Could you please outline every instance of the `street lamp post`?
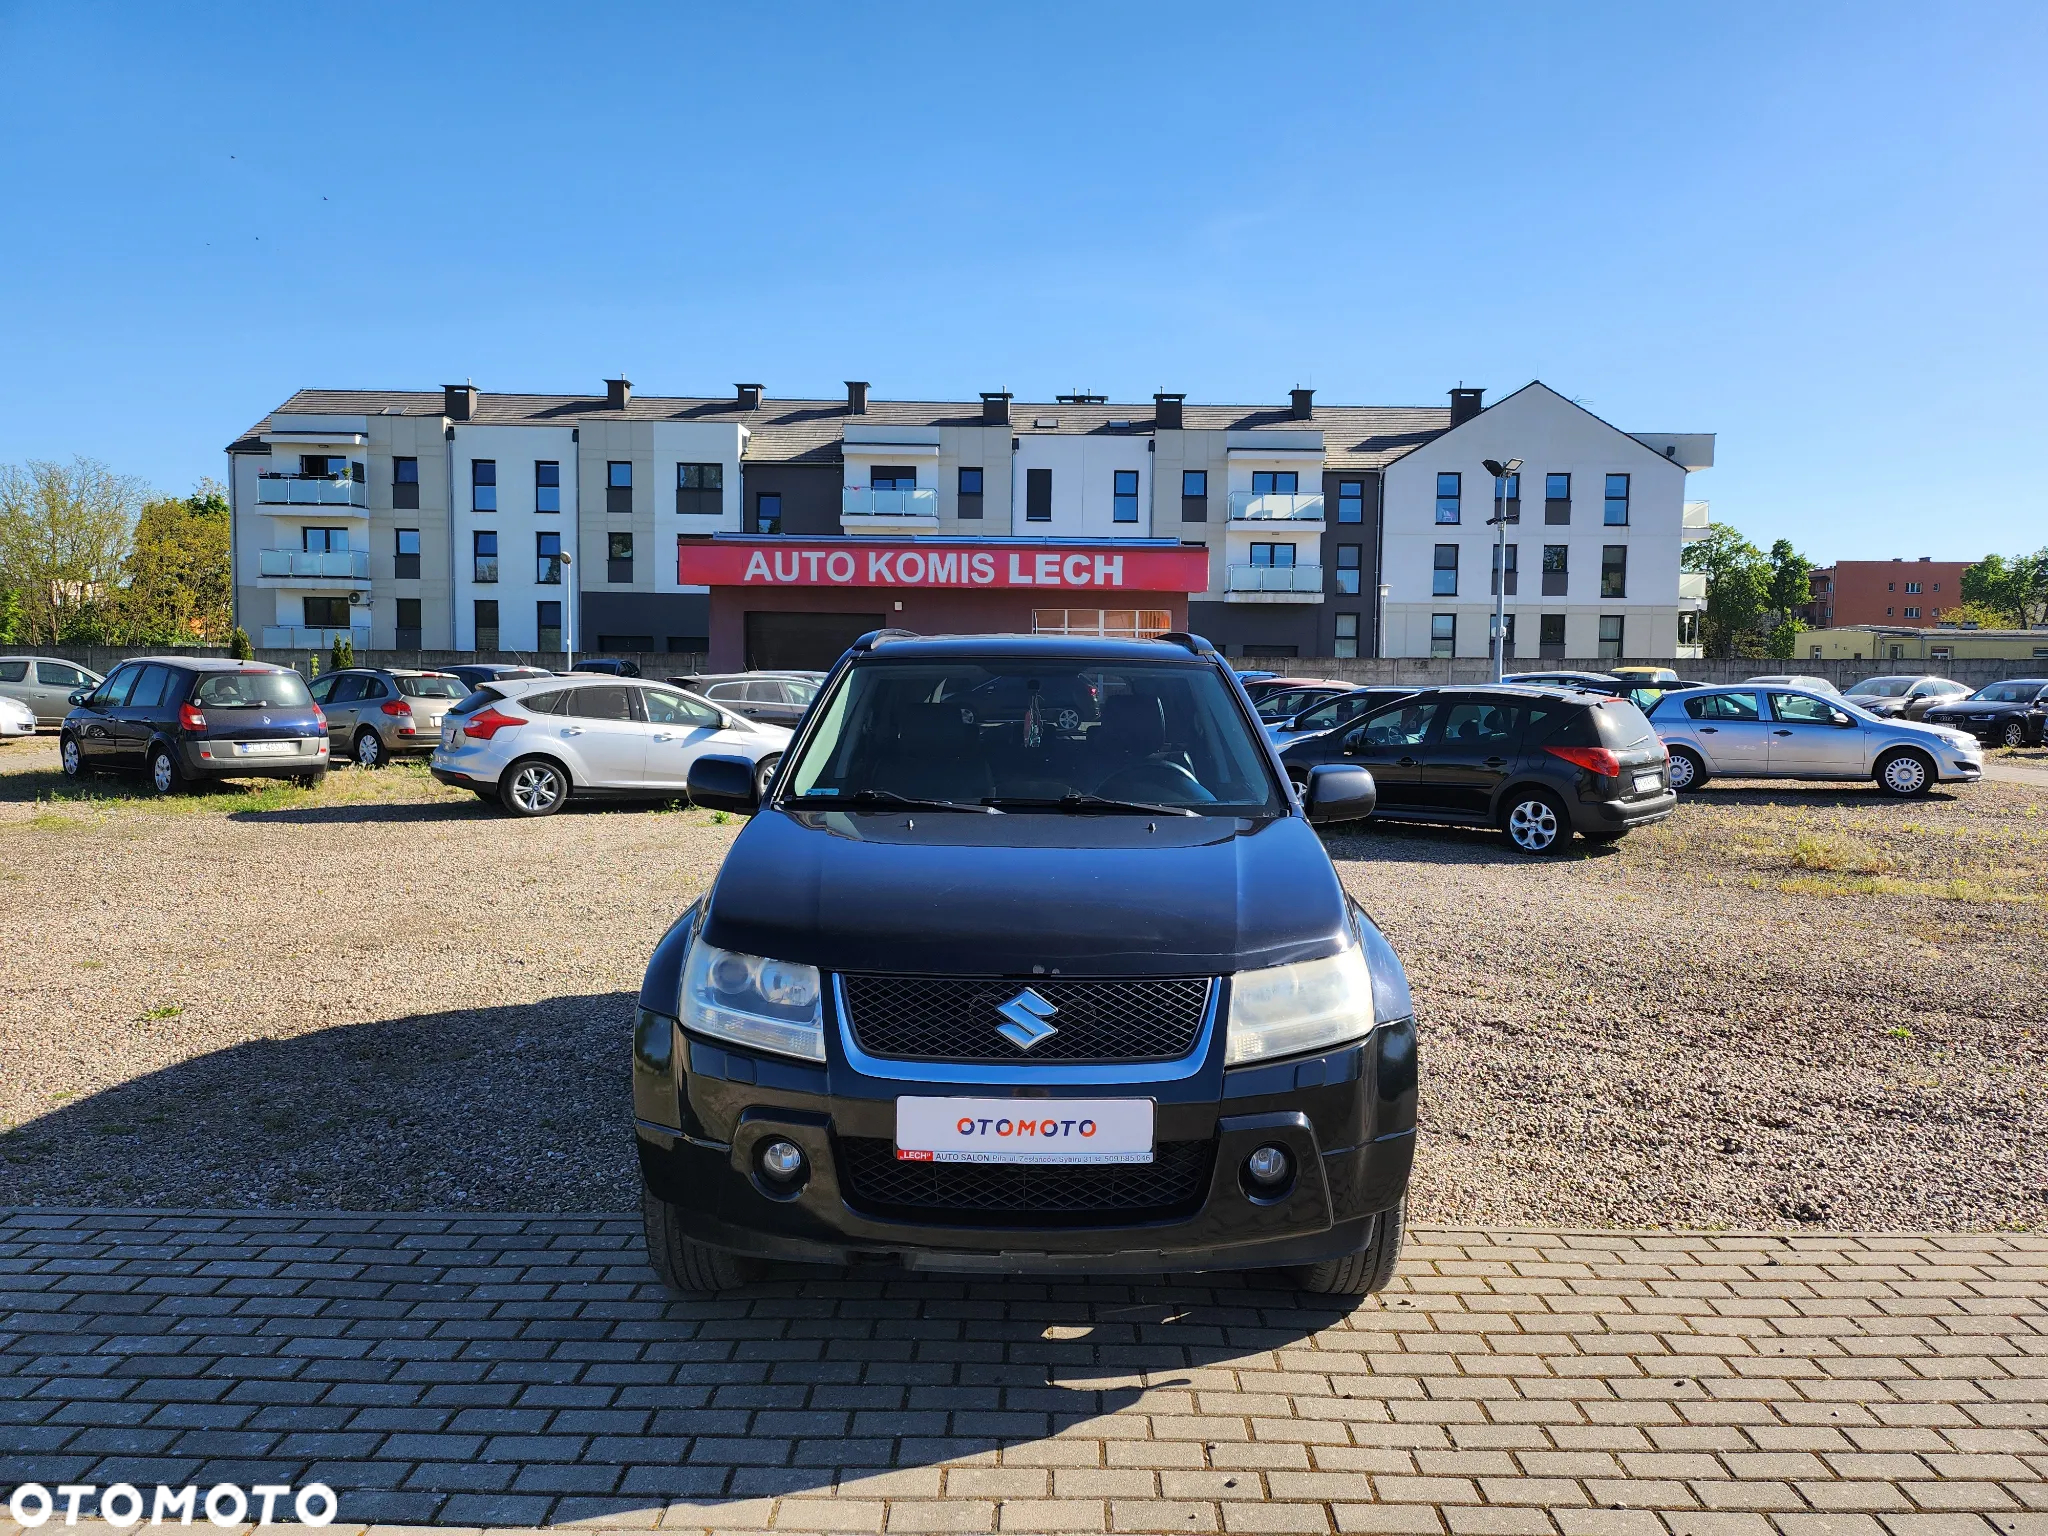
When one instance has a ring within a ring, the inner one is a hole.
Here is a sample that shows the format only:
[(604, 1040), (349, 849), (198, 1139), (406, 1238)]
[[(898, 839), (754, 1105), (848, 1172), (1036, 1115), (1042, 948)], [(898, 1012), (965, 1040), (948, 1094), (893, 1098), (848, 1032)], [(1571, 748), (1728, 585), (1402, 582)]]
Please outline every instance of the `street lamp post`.
[(576, 646), (574, 627), (576, 600), (576, 578), (572, 566), (572, 554), (565, 552), (559, 558), (565, 574), (564, 628), (565, 648), (565, 671), (573, 671), (573, 659)]
[(1505, 655), (1505, 531), (1507, 523), (1507, 501), (1508, 479), (1519, 471), (1523, 461), (1517, 458), (1502, 462), (1490, 459), (1482, 461), (1484, 468), (1494, 476), (1496, 485), (1494, 516), (1489, 521), (1496, 529), (1496, 547), (1494, 569), (1496, 604), (1493, 626), (1492, 641), (1495, 663), (1495, 682), (1501, 682), (1504, 677)]

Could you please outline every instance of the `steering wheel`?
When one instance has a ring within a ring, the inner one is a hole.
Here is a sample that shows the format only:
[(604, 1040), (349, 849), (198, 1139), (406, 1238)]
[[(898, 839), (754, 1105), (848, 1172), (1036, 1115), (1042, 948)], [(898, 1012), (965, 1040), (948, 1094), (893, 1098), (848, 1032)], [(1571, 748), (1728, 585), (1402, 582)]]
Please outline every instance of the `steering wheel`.
[(1164, 803), (1210, 803), (1217, 799), (1185, 765), (1167, 761), (1147, 761), (1126, 766), (1112, 773), (1097, 786), (1096, 793), (1106, 798), (1149, 800)]

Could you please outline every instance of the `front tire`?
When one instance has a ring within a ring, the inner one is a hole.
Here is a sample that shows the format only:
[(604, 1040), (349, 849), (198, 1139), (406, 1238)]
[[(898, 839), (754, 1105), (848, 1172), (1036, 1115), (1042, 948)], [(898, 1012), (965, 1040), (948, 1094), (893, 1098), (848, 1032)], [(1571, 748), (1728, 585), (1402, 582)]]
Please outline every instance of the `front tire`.
[(1563, 805), (1548, 791), (1529, 789), (1516, 792), (1510, 799), (1502, 814), (1502, 825), (1511, 842), (1520, 852), (1533, 856), (1542, 856), (1558, 851), (1570, 840), (1572, 829)]
[(1694, 791), (1705, 785), (1710, 776), (1702, 759), (1688, 749), (1674, 748), (1670, 751), (1669, 780), (1672, 789), (1681, 794)]
[(381, 737), (373, 730), (365, 729), (358, 732), (352, 747), (352, 754), (357, 766), (373, 770), (385, 765), (386, 755)]
[(2005, 748), (2016, 749), (2027, 746), (2027, 730), (2024, 720), (2016, 718), (2006, 723), (2001, 734), (2001, 743)]
[(559, 811), (569, 798), (570, 782), (567, 773), (557, 764), (547, 758), (525, 758), (511, 765), (501, 779), (498, 798), (502, 807), (511, 814), (529, 818), (549, 816)]
[(681, 1296), (699, 1296), (738, 1289), (759, 1278), (762, 1266), (760, 1262), (697, 1242), (683, 1233), (675, 1208), (643, 1187), (642, 1202), (646, 1252), (650, 1266), (667, 1290)]
[(1293, 1274), (1300, 1289), (1316, 1294), (1362, 1296), (1382, 1291), (1393, 1277), (1403, 1242), (1405, 1223), (1405, 1197), (1399, 1204), (1375, 1217), (1373, 1238), (1365, 1249), (1345, 1257), (1297, 1267)]
[(757, 804), (766, 803), (770, 782), (779, 764), (781, 753), (776, 753), (764, 757), (757, 763), (755, 773), (755, 783)]
[(151, 750), (147, 764), (147, 775), (150, 786), (157, 795), (166, 796), (176, 793), (183, 787), (183, 777), (178, 768), (175, 758), (167, 746), (159, 744)]
[(60, 760), (62, 772), (67, 779), (81, 780), (86, 772), (80, 745), (76, 738), (67, 733), (62, 738), (60, 744)]
[(1929, 792), (1935, 782), (1936, 772), (1934, 763), (1920, 752), (1910, 749), (1899, 749), (1885, 755), (1877, 764), (1874, 771), (1875, 782), (1882, 791), (1897, 798), (1911, 798), (1923, 796)]

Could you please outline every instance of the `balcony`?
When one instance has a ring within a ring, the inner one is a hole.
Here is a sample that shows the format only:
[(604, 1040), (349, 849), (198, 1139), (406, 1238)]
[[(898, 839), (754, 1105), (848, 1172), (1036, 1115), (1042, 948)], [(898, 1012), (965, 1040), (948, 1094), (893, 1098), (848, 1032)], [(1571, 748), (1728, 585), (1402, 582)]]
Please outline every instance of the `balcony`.
[(1687, 501), (1683, 505), (1681, 526), (1683, 539), (1689, 542), (1708, 537), (1711, 522), (1710, 501)]
[(369, 576), (368, 550), (317, 551), (283, 548), (263, 548), (259, 552), (258, 576), (333, 583), (366, 581)]
[(1321, 494), (1297, 495), (1232, 492), (1229, 497), (1229, 517), (1232, 522), (1256, 522), (1322, 523), (1325, 516), (1324, 498)]
[(842, 527), (849, 532), (900, 531), (919, 528), (936, 529), (938, 525), (937, 491), (933, 489), (883, 490), (849, 486), (842, 490)]
[(1269, 566), (1231, 565), (1226, 573), (1226, 600), (1238, 602), (1321, 602), (1324, 588), (1324, 574), (1321, 566)]
[(1707, 572), (1682, 572), (1679, 577), (1678, 596), (1681, 601), (1690, 600), (1704, 601), (1707, 596)]
[(266, 626), (262, 627), (260, 644), (264, 649), (283, 650), (313, 650), (330, 648), (338, 640), (347, 640), (358, 650), (369, 650), (371, 632), (366, 621), (362, 627), (342, 628), (294, 626)]
[(264, 505), (302, 505), (309, 506), (367, 508), (367, 486), (364, 482), (344, 477), (324, 477), (274, 473), (261, 473), (258, 478), (257, 501)]

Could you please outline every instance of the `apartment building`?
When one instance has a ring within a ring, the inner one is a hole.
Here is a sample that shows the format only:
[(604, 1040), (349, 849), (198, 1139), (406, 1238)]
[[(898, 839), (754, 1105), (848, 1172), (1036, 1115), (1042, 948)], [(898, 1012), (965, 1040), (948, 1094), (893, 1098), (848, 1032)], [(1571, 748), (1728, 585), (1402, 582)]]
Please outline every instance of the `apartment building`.
[(1930, 625), (1939, 622), (1945, 610), (1962, 604), (1961, 579), (1971, 562), (1933, 560), (1927, 556), (1911, 561), (1896, 557), (1890, 560), (1845, 560), (1813, 571), (1810, 580), (1810, 599), (1804, 617), (1810, 627), (1818, 629), (1872, 625)]
[[(759, 383), (720, 399), (639, 397), (618, 378), (600, 395), (492, 395), (467, 384), (435, 392), (301, 391), (229, 447), (237, 619), (266, 648), (316, 649), (345, 634), (361, 649), (710, 651), (712, 666), (817, 664), (867, 627), (1139, 633), (1191, 627), (1239, 657), (1485, 654), (1487, 629), (1473, 590), (1441, 587), (1445, 474), (1464, 486), (1496, 444), (1610, 492), (1615, 474), (1641, 482), (1624, 500), (1634, 519), (1598, 537), (1629, 545), (1631, 595), (1590, 586), (1607, 554), (1576, 554), (1589, 585), (1559, 604), (1572, 655), (1593, 655), (1613, 610), (1629, 655), (1683, 654), (1677, 548), (1698, 508), (1681, 503), (1685, 468), (1711, 463), (1711, 436), (1630, 439), (1538, 384), (1484, 410), (1477, 390), (1455, 390), (1449, 408), (1328, 406), (1296, 388), (1285, 406), (1204, 406), (1164, 391), (1140, 406), (1077, 393), (1035, 405), (994, 390), (969, 403), (879, 401), (857, 380), (840, 399), (773, 400)], [(1453, 573), (1485, 572), (1485, 505), (1456, 522), (1479, 554), (1455, 553)], [(1550, 635), (1547, 613), (1521, 625)]]

